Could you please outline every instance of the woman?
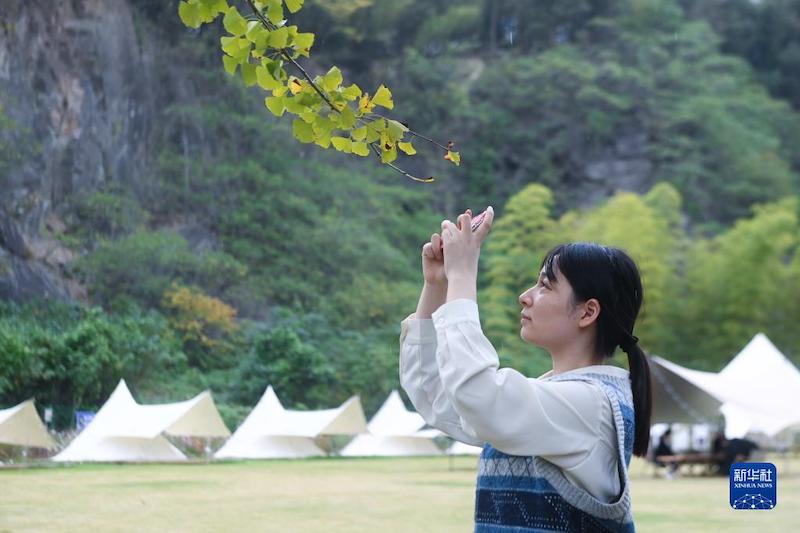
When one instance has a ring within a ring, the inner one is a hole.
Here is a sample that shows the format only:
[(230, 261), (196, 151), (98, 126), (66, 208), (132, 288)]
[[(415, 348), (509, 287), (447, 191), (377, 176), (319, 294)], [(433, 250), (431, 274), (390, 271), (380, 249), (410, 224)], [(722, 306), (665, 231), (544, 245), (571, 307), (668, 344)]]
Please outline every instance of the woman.
[[(446, 219), (422, 250), (424, 284), (417, 310), (401, 324), (400, 382), (424, 420), (458, 440), (483, 447), (479, 465), (475, 510), (475, 531), (634, 531), (627, 470), (632, 453), (644, 457), (649, 441), (651, 402), (649, 365), (632, 332), (642, 301), (642, 288), (637, 266), (624, 251), (585, 242), (558, 246), (545, 256), (537, 283), (518, 297), (521, 308), (520, 336), (526, 341), (549, 350), (554, 368), (535, 380), (509, 368), (500, 369), (497, 353), (481, 330), (476, 300), (479, 248), (490, 231), (494, 215), (491, 206), (482, 225), (472, 233), (470, 210), (459, 216), (456, 225)], [(628, 355), (630, 371), (602, 363), (619, 345)]]

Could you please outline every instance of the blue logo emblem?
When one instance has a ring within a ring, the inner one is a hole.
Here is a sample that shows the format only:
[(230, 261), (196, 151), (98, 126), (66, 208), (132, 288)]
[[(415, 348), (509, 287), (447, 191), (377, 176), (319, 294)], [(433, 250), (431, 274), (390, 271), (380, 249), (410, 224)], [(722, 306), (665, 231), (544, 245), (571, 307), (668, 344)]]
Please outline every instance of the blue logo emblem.
[(777, 503), (777, 471), (775, 465), (771, 463), (736, 463), (731, 466), (730, 473), (730, 504), (733, 509), (740, 510), (766, 510), (773, 509)]

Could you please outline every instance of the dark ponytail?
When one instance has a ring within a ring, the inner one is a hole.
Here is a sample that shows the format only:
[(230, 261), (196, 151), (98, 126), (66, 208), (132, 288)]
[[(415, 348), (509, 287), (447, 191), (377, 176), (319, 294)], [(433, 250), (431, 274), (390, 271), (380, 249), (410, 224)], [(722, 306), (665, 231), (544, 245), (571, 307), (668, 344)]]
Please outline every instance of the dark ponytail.
[(627, 354), (634, 408), (635, 431), (633, 449), (633, 455), (645, 456), (648, 451), (652, 408), (652, 389), (649, 363), (646, 355), (638, 344), (638, 339), (633, 333), (634, 325), (643, 302), (643, 290), (639, 270), (632, 258), (623, 250), (592, 243), (572, 243), (555, 247), (546, 256), (542, 263), (549, 279), (556, 279), (555, 264), (572, 287), (576, 305), (592, 298), (599, 300), (601, 309), (597, 322), (595, 344), (596, 356), (611, 357), (618, 345)]
[(637, 343), (628, 348), (627, 352), (634, 407), (635, 431), (633, 454), (637, 456), (644, 457), (647, 453), (650, 440), (650, 424), (652, 408), (652, 389), (649, 363), (647, 357)]

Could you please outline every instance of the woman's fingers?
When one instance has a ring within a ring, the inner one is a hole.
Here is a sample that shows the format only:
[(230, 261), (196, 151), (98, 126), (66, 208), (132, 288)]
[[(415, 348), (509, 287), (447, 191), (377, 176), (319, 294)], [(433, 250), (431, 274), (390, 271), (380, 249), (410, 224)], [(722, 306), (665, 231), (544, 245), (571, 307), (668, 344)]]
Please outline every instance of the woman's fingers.
[(438, 260), (444, 261), (444, 242), (441, 236), (438, 236), (438, 240), (440, 244), (438, 248), (437, 255)]
[(485, 212), (485, 215), (482, 222), (478, 228), (476, 229), (475, 234), (480, 240), (482, 242), (485, 237), (487, 236), (491, 229), (493, 223), (494, 213), (492, 206), (488, 206)]
[(448, 237), (452, 237), (457, 230), (457, 227), (449, 220), (443, 220), (441, 224), (442, 234), (442, 238)]
[(471, 229), (472, 213), (471, 209), (467, 209), (466, 211), (458, 216), (455, 224), (447, 219), (442, 221), (441, 225), (442, 233), (442, 240), (446, 235), (448, 238), (455, 236), (455, 233), (463, 230), (463, 228), (469, 228)]
[(468, 211), (460, 215), (457, 220), (459, 230), (462, 230), (464, 228), (471, 228), (471, 213), (468, 209)]
[(443, 253), (442, 255), (443, 246), (443, 242), (441, 237), (438, 233), (434, 233), (431, 237), (431, 242), (434, 255), (435, 259), (443, 259)]

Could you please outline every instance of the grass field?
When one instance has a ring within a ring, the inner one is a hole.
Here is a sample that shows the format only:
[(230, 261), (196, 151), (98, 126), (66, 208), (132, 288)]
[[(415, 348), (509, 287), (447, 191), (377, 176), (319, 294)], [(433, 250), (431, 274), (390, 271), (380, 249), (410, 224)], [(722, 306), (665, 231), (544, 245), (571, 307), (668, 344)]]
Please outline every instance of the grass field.
[[(462, 457), (454, 459), (452, 471), (447, 457), (410, 459), (330, 459), (175, 465), (96, 465), (0, 470), (0, 532), (37, 531), (79, 531), (95, 533), (110, 531), (167, 531), (368, 532), (471, 532), (476, 458)], [(685, 477), (670, 481), (653, 477), (651, 468), (635, 458), (631, 469), (634, 511), (639, 532), (787, 532), (800, 530), (800, 459), (771, 458), (778, 468), (778, 506), (772, 511), (733, 511), (728, 505), (728, 482), (726, 478)]]

